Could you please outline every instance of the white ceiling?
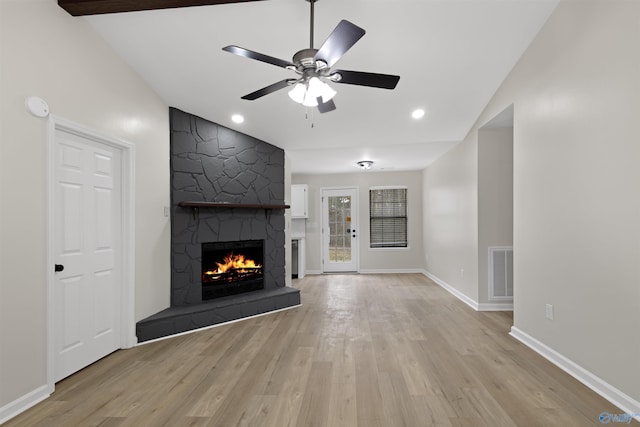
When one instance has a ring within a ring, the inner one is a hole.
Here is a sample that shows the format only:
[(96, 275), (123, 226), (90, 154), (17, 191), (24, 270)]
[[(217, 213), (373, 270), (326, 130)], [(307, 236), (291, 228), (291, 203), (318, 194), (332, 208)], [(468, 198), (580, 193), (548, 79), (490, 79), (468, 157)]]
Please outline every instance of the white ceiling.
[[(347, 19), (368, 32), (333, 68), (401, 75), (395, 91), (335, 83), (337, 110), (320, 115), (315, 107), (308, 109), (289, 100), (286, 88), (254, 101), (241, 100), (241, 96), (296, 74), (291, 71), (221, 51), (222, 47), (232, 44), (290, 61), (294, 53), (309, 46), (309, 3), (304, 0), (268, 0), (255, 2), (93, 16), (82, 18), (87, 20), (169, 105), (268, 142), (286, 150), (292, 161), (292, 173), (332, 173), (357, 171), (356, 161), (375, 160), (373, 170), (420, 170), (463, 139), (489, 100), (556, 6), (557, 0), (320, 0), (315, 5), (315, 48), (320, 45), (341, 19)], [(421, 120), (412, 120), (411, 111), (422, 107), (427, 113)], [(231, 114), (243, 114), (245, 122), (237, 125), (231, 121)]]

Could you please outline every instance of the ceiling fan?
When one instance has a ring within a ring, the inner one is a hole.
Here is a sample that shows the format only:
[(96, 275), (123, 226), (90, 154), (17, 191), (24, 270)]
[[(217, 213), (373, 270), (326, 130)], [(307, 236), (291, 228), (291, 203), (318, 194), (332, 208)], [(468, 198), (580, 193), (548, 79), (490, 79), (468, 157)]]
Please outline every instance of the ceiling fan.
[(394, 89), (399, 81), (400, 76), (347, 70), (331, 70), (332, 66), (365, 34), (365, 30), (346, 20), (341, 20), (319, 49), (314, 49), (313, 45), (314, 21), (314, 3), (319, 0), (304, 0), (310, 2), (310, 48), (301, 50), (295, 53), (291, 62), (232, 45), (224, 47), (223, 50), (244, 57), (260, 61), (294, 71), (298, 74), (298, 78), (285, 79), (243, 96), (242, 99), (254, 100), (279, 90), (292, 86), (289, 96), (295, 101), (309, 107), (318, 107), (321, 114), (337, 109), (332, 99), (336, 93), (327, 82), (365, 86), (389, 89)]

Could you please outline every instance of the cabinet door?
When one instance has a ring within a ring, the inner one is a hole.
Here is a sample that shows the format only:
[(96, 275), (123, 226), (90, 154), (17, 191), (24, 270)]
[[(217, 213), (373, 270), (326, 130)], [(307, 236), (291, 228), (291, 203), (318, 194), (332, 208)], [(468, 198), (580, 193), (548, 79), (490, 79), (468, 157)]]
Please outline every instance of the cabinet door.
[(308, 187), (305, 185), (292, 185), (291, 192), (291, 218), (307, 218), (308, 214), (308, 201), (307, 203)]

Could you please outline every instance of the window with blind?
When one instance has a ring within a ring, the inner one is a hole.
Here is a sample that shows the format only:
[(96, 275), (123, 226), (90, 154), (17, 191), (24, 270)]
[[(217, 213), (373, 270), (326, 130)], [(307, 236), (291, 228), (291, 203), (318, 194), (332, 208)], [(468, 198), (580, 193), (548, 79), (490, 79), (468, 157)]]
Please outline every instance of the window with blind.
[(407, 247), (407, 188), (388, 188), (371, 188), (369, 194), (370, 236), (370, 248), (388, 248)]

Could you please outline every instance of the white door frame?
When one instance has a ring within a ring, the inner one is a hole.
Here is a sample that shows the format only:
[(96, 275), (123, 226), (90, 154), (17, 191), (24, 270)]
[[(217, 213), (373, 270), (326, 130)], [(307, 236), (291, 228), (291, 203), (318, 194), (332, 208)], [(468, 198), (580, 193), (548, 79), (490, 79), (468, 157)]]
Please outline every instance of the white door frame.
[(52, 393), (55, 388), (55, 318), (55, 294), (54, 290), (55, 282), (54, 268), (55, 258), (55, 163), (56, 130), (61, 130), (108, 146), (120, 151), (122, 164), (121, 170), (122, 186), (121, 198), (122, 222), (121, 236), (122, 248), (119, 261), (122, 267), (121, 300), (121, 337), (120, 348), (131, 348), (137, 344), (137, 339), (135, 333), (135, 307), (134, 303), (135, 291), (135, 266), (134, 194), (135, 146), (129, 142), (108, 136), (65, 119), (51, 115), (49, 121), (47, 152), (47, 255), (46, 266), (47, 334), (47, 383), (48, 393)]
[[(325, 252), (324, 254), (325, 244), (325, 235), (324, 228), (326, 217), (325, 219), (326, 214), (323, 199), (325, 190), (354, 190), (354, 200), (352, 201), (356, 211), (355, 221), (357, 226), (359, 227), (360, 217), (358, 197), (359, 195), (359, 188), (356, 186), (342, 186), (340, 187), (321, 187), (320, 190), (321, 223), (321, 239), (320, 237), (321, 254), (322, 260), (324, 260)], [(355, 233), (358, 237), (355, 243), (359, 246), (356, 249), (355, 272), (359, 274), (360, 268), (360, 232)], [(321, 261), (321, 272), (325, 274), (325, 262)]]

